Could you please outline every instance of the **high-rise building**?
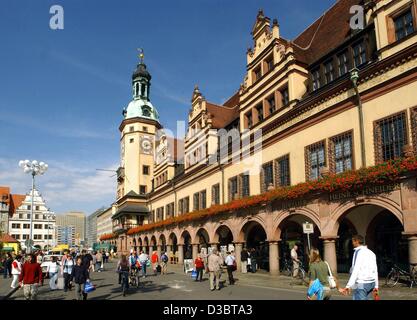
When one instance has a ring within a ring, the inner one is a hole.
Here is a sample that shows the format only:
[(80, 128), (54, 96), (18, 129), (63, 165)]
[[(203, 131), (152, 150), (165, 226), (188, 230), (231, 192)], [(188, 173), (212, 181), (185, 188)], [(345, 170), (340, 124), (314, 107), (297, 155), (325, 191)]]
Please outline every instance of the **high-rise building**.
[(97, 241), (97, 216), (107, 209), (103, 207), (97, 210), (93, 213), (87, 217), (87, 223), (86, 240), (87, 246), (92, 247)]
[(68, 244), (70, 247), (76, 244), (75, 238), (76, 232), (76, 227), (72, 225), (68, 225), (70, 226), (56, 226), (56, 231), (57, 245)]
[(85, 240), (86, 228), (86, 217), (85, 213), (81, 212), (71, 211), (61, 215), (57, 215), (56, 220), (57, 226), (75, 226), (74, 243), (76, 245), (80, 245), (84, 244)]

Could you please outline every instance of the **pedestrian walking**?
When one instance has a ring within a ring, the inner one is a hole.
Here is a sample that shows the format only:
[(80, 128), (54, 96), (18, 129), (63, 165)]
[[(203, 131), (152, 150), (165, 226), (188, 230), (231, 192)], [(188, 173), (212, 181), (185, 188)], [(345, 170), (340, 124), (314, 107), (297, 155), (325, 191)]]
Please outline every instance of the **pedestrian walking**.
[[(216, 248), (213, 248), (212, 252), (208, 258), (208, 266), (209, 274), (210, 286), (210, 290), (213, 291), (217, 286), (217, 290), (220, 290), (220, 279), (222, 271), (223, 260), (220, 256)], [(213, 285), (215, 281), (216, 285)]]
[(256, 273), (257, 267), (257, 253), (255, 249), (256, 248), (252, 248), (251, 250), (250, 257), (251, 267), (251, 271), (252, 273)]
[(243, 273), (247, 273), (248, 263), (248, 261), (249, 255), (246, 249), (247, 248), (243, 248), (243, 250), (241, 252), (241, 272)]
[(83, 260), (82, 257), (78, 257), (76, 261), (76, 265), (72, 267), (71, 277), (72, 281), (75, 285), (75, 296), (76, 300), (87, 300), (87, 293), (85, 293), (85, 286), (86, 282), (89, 282), (89, 277), (88, 266), (82, 264)]
[[(322, 260), (318, 249), (314, 248), (310, 249), (309, 262), (309, 281), (310, 279), (309, 285), (312, 286), (315, 280), (318, 279), (322, 287), (322, 293), (316, 296), (318, 300), (330, 300), (331, 296), (331, 285), (329, 281), (329, 277), (333, 275), (332, 274), (329, 266), (327, 262)], [(314, 296), (308, 296), (308, 300), (313, 300)], [(336, 286), (338, 289), (337, 281)]]
[(92, 270), (92, 263), (93, 259), (92, 255), (84, 250), (82, 250), (81, 259), (82, 257), (82, 266), (86, 268), (88, 272), (89, 271)]
[(141, 254), (139, 256), (139, 261), (141, 266), (142, 272), (143, 277), (146, 278), (146, 272), (147, 264), (149, 260), (149, 258), (147, 254), (142, 251), (141, 250)]
[(64, 292), (68, 292), (67, 291), (72, 289), (71, 281), (71, 277), (73, 266), (74, 268), (75, 263), (74, 258), (73, 260), (72, 255), (68, 254), (67, 257), (62, 265), (61, 273), (62, 272), (64, 279)]
[(233, 271), (237, 270), (236, 269), (236, 260), (234, 256), (229, 252), (227, 252), (227, 257), (226, 255), (225, 261), (227, 268), (228, 275), (229, 281), (229, 285), (234, 285), (235, 281), (233, 275)]
[(162, 256), (161, 254), (161, 275), (167, 274), (167, 267), (169, 259), (169, 258), (166, 252), (163, 252)]
[[(120, 260), (118, 262), (116, 271), (118, 272), (119, 276), (119, 283), (120, 285), (123, 280), (123, 284), (122, 289), (125, 288), (125, 290), (123, 290), (123, 296), (125, 296), (127, 291), (129, 287), (129, 270), (130, 272), (129, 264), (130, 264), (126, 256), (122, 255)], [(133, 254), (133, 252), (131, 252), (131, 257)]]
[(153, 253), (151, 257), (151, 260), (154, 276), (158, 275), (157, 274), (157, 268), (159, 264), (159, 258), (157, 252), (158, 251), (153, 251)]
[(26, 300), (36, 300), (38, 293), (38, 287), (42, 285), (42, 271), (41, 267), (39, 263), (37, 263), (36, 256), (33, 254), (31, 254), (28, 261), (23, 264), (19, 278), (20, 286), (23, 286), (24, 296)]
[(298, 257), (298, 252), (297, 254), (298, 247), (295, 243), (291, 251), (291, 257), (293, 265), (293, 277), (297, 277), (299, 270), (300, 261)]
[(4, 262), (4, 279), (5, 279), (9, 276), (10, 279), (12, 276), (12, 264), (14, 260), (11, 254), (9, 253), (7, 253)]
[(106, 258), (106, 264), (107, 262), (108, 264), (109, 260), (110, 255), (108, 251), (107, 250), (105, 254)]
[(197, 258), (195, 260), (195, 269), (197, 273), (197, 275), (195, 281), (199, 281), (202, 282), (203, 275), (204, 269), (205, 268), (204, 261), (201, 254), (198, 254)]
[(101, 272), (102, 262), (103, 257), (101, 252), (99, 251), (98, 250), (95, 256), (95, 260), (96, 272)]
[(21, 256), (19, 255), (17, 255), (12, 263), (12, 269), (11, 271), (13, 278), (11, 285), (11, 288), (14, 289), (18, 287), (19, 281), (19, 274), (20, 276), (22, 266), (20, 260), (21, 260)]
[(92, 260), (90, 266), (90, 268), (91, 272), (95, 272), (95, 268), (97, 259), (96, 256), (96, 252), (93, 252), (92, 255)]
[(47, 272), (49, 276), (49, 285), (51, 290), (55, 290), (57, 289), (57, 285), (58, 271), (59, 269), (57, 261), (57, 257), (53, 256), (52, 255), (51, 263), (49, 264), (47, 268)]
[(373, 293), (377, 296), (379, 292), (378, 273), (376, 259), (376, 255), (364, 245), (364, 238), (360, 235), (354, 235), (352, 238), (352, 244), (354, 248), (354, 253), (352, 261), (352, 266), (350, 272), (350, 277), (345, 289), (339, 289), (340, 292), (345, 295), (349, 294), (353, 291), (353, 300), (368, 300), (369, 293)]

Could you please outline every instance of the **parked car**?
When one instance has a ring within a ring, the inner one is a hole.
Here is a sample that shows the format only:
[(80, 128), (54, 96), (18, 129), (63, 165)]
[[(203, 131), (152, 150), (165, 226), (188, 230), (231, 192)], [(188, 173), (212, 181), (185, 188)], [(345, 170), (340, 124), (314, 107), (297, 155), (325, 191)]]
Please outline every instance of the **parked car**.
[(50, 265), (52, 261), (52, 257), (56, 257), (58, 265), (60, 265), (63, 255), (45, 255), (42, 260), (41, 267), (44, 279), (45, 277), (46, 279), (49, 275), (47, 273), (48, 266)]

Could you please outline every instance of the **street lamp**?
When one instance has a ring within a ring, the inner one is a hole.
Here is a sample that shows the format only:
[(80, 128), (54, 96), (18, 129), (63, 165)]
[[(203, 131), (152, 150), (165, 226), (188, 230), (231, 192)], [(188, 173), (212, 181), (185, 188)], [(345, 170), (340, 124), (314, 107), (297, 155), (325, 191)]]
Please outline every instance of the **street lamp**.
[(33, 252), (32, 251), (32, 235), (33, 213), (34, 192), (35, 182), (35, 176), (38, 175), (42, 175), (47, 171), (48, 167), (47, 163), (41, 162), (36, 161), (38, 160), (33, 160), (32, 162), (28, 160), (23, 160), (19, 161), (19, 167), (21, 167), (25, 173), (31, 174), (32, 176), (32, 190), (31, 205), (30, 228), (30, 234), (28, 244), (29, 242), (29, 253)]
[(358, 87), (359, 71), (356, 67), (350, 71), (350, 79), (352, 82), (358, 102), (359, 120), (360, 129), (361, 149), (362, 167), (366, 167), (366, 163), (365, 144), (364, 131), (363, 112), (362, 103)]

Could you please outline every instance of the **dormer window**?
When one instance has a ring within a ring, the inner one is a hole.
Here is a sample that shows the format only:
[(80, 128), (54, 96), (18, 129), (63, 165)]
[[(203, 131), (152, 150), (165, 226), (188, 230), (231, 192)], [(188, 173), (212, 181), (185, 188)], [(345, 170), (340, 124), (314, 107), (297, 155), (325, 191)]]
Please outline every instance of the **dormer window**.
[(348, 52), (347, 50), (337, 56), (338, 62), (338, 66), (339, 76), (342, 76), (349, 72), (349, 63)]
[(324, 66), (325, 77), (326, 83), (327, 84), (333, 81), (335, 77), (334, 72), (333, 61), (332, 59), (328, 61), (327, 61)]
[(312, 79), (313, 91), (319, 89), (321, 87), (320, 78), (320, 68), (315, 69), (317, 70), (312, 71)]
[(143, 116), (147, 117), (151, 117), (151, 112), (149, 108), (150, 107), (144, 106), (142, 108), (142, 112)]

